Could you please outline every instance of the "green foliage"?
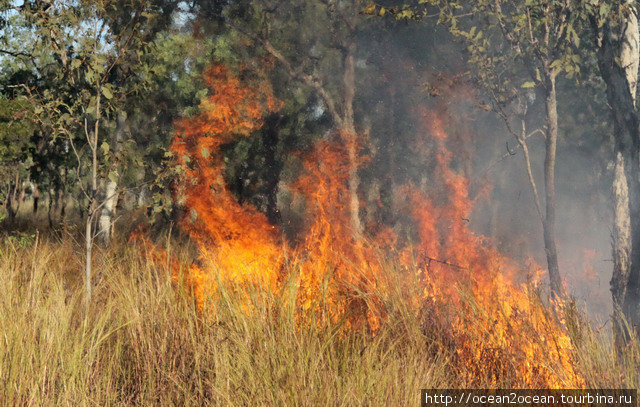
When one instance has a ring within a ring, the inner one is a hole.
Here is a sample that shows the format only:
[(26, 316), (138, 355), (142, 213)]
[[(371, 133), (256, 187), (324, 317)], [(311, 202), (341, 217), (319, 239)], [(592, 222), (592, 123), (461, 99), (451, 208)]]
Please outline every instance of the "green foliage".
[(23, 180), (29, 169), (34, 164), (33, 145), (34, 132), (35, 127), (29, 116), (29, 110), (27, 101), (22, 98), (8, 99), (4, 97), (0, 97), (0, 178), (4, 181), (0, 186), (0, 199), (4, 200), (10, 192), (11, 187), (15, 182), (16, 177)]
[(127, 185), (134, 186), (142, 184), (151, 192), (151, 201), (147, 203), (151, 210), (153, 222), (158, 219), (156, 215), (168, 217), (172, 214), (174, 207), (172, 187), (180, 169), (174, 165), (174, 160), (168, 148), (174, 137), (174, 122), (183, 117), (188, 117), (196, 113), (201, 100), (207, 95), (208, 91), (202, 79), (202, 73), (214, 58), (214, 39), (208, 37), (199, 39), (185, 32), (166, 31), (159, 33), (142, 59), (152, 68), (149, 73), (149, 84), (141, 97), (129, 100), (127, 105), (129, 126), (137, 130), (131, 136), (135, 142), (127, 150), (128, 158), (135, 165), (123, 165), (126, 172), (124, 181)]
[[(156, 151), (159, 143), (166, 145), (166, 133), (159, 139), (145, 139), (146, 134), (136, 137), (130, 132), (121, 132), (117, 136), (116, 116), (128, 112), (134, 115), (141, 101), (148, 102), (151, 94), (158, 95), (164, 88), (155, 69), (162, 64), (156, 62), (157, 50), (153, 45), (159, 32), (166, 30), (172, 22), (179, 2), (170, 0), (136, 1), (111, 0), (103, 2), (58, 3), (54, 8), (40, 2), (25, 2), (20, 8), (20, 14), (12, 13), (2, 37), (8, 57), (1, 61), (5, 68), (0, 83), (15, 94), (21, 94), (38, 136), (34, 147), (35, 159), (32, 177), (42, 185), (56, 189), (83, 190), (91, 171), (92, 150), (97, 150), (98, 178), (123, 181), (131, 186), (144, 181), (144, 162), (147, 150)], [(156, 117), (145, 117), (149, 122), (166, 117), (155, 111)], [(147, 124), (140, 127), (153, 131), (155, 126)], [(94, 145), (93, 135), (96, 130), (100, 134)]]
[(25, 162), (30, 158), (29, 150), (32, 146), (32, 139), (35, 127), (28, 114), (28, 108), (27, 101), (22, 98), (10, 99), (0, 97), (0, 177), (6, 179), (10, 178), (19, 163)]
[(36, 238), (36, 234), (32, 233), (16, 232), (6, 237), (6, 244), (7, 244), (22, 248), (32, 246), (34, 243)]

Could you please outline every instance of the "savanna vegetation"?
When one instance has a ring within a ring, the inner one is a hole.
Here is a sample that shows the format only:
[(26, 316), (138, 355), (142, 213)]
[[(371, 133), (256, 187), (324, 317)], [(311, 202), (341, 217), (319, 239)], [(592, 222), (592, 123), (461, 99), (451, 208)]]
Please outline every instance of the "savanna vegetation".
[(626, 0), (410, 0), (406, 1), (262, 0), (0, 0), (0, 288), (0, 405), (242, 405), (295, 406), (416, 405), (424, 388), (640, 388), (640, 133), (636, 100), (640, 47), (637, 3)]

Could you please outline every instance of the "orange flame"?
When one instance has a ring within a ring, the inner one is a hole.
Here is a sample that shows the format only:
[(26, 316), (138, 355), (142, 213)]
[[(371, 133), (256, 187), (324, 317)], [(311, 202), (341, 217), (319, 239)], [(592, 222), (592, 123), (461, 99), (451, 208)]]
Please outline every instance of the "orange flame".
[[(379, 309), (372, 308), (370, 303), (361, 299), (358, 293), (369, 293), (374, 291), (376, 283), (377, 265), (368, 259), (375, 259), (371, 246), (364, 246), (363, 241), (355, 241), (350, 225), (349, 200), (347, 187), (350, 169), (349, 148), (339, 140), (351, 139), (355, 141), (356, 137), (338, 137), (333, 141), (320, 141), (304, 159), (305, 174), (300, 177), (292, 188), (306, 199), (307, 218), (312, 220), (301, 244), (298, 248), (297, 257), (305, 259), (300, 266), (300, 280), (299, 303), (305, 311), (313, 307), (323, 313), (329, 322), (335, 322), (346, 315), (350, 316), (346, 325), (355, 328), (365, 326), (374, 331), (379, 327)], [(319, 304), (317, 300), (323, 300), (324, 304)]]
[[(536, 301), (532, 286), (519, 286), (514, 283), (515, 277), (522, 274), (520, 266), (484, 244), (483, 238), (470, 231), (466, 221), (473, 207), (468, 192), (468, 181), (450, 168), (452, 157), (444, 145), (447, 135), (439, 118), (427, 115), (427, 126), (438, 147), (437, 168), (447, 191), (448, 203), (435, 207), (428, 198), (414, 189), (407, 191), (413, 217), (416, 221), (420, 243), (417, 250), (425, 284), (425, 303), (435, 303), (436, 308), (445, 309), (453, 304), (458, 304), (454, 312), (455, 318), (449, 329), (456, 345), (454, 358), (464, 365), (459, 374), (472, 385), (479, 377), (497, 384), (509, 377), (519, 377), (527, 385), (545, 387), (580, 386), (582, 381), (572, 369), (572, 345), (562, 320), (556, 319), (549, 310)], [(549, 361), (554, 361), (556, 366), (549, 366)], [(536, 269), (528, 271), (535, 275)]]
[[(513, 281), (523, 272), (520, 266), (486, 245), (483, 238), (469, 229), (467, 220), (473, 208), (473, 202), (469, 197), (467, 179), (452, 169), (452, 153), (446, 148), (447, 132), (439, 116), (422, 112), (424, 132), (436, 146), (436, 171), (434, 184), (443, 186), (447, 198), (436, 203), (426, 192), (408, 184), (397, 190), (397, 209), (412, 217), (417, 241), (415, 247), (394, 247), (399, 239), (390, 228), (382, 228), (367, 240), (355, 241), (350, 228), (348, 178), (351, 169), (347, 146), (340, 140), (357, 138), (336, 136), (334, 140), (321, 140), (303, 159), (304, 172), (290, 188), (304, 199), (308, 222), (306, 232), (293, 252), (297, 271), (297, 295), (298, 323), (311, 323), (304, 316), (316, 315), (316, 323), (325, 324), (346, 320), (346, 329), (377, 331), (386, 323), (387, 311), (380, 296), (389, 272), (378, 259), (383, 254), (387, 263), (394, 262), (404, 270), (418, 270), (400, 276), (408, 286), (417, 278), (420, 285), (419, 294), (407, 299), (416, 314), (421, 314), (439, 327), (443, 346), (450, 349), (449, 358), (468, 384), (489, 382), (499, 385), (508, 377), (518, 377), (518, 385), (534, 387), (577, 387), (583, 383), (572, 367), (572, 346), (562, 320), (534, 299), (534, 286), (520, 286)], [(245, 84), (223, 67), (214, 65), (205, 75), (207, 84), (215, 93), (201, 103), (201, 114), (178, 122), (178, 134), (171, 147), (185, 173), (179, 190), (188, 211), (181, 225), (199, 246), (201, 253), (199, 264), (191, 266), (190, 275), (196, 287), (196, 297), (201, 306), (216, 292), (219, 281), (258, 287), (277, 293), (285, 279), (284, 254), (287, 245), (264, 215), (251, 206), (239, 204), (225, 184), (223, 177), (224, 163), (220, 147), (238, 137), (244, 137), (261, 127), (264, 113), (280, 107), (265, 83), (252, 87)], [(530, 273), (540, 273), (539, 267), (534, 265)]]
[(217, 65), (210, 68), (204, 76), (207, 85), (214, 93), (201, 103), (199, 115), (177, 122), (177, 136), (171, 146), (185, 174), (179, 191), (184, 197), (184, 205), (189, 211), (181, 225), (199, 246), (202, 254), (200, 264), (191, 266), (191, 277), (195, 282), (198, 301), (201, 305), (208, 295), (216, 291), (218, 279), (242, 285), (250, 284), (268, 288), (275, 288), (279, 269), (282, 262), (281, 241), (274, 227), (268, 223), (266, 216), (250, 206), (240, 205), (226, 186), (223, 178), (224, 164), (220, 148), (238, 137), (245, 137), (261, 127), (263, 112), (277, 110), (281, 104), (272, 96), (271, 89), (263, 83), (258, 87), (245, 86), (223, 66)]

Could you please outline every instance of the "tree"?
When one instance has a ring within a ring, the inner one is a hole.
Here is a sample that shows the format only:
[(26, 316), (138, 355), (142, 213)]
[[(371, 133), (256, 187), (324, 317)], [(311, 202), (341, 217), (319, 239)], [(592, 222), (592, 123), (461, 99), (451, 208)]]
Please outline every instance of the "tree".
[[(446, 24), (454, 35), (465, 42), (469, 56), (469, 61), (474, 68), (474, 81), (490, 95), (494, 107), (523, 149), (532, 192), (542, 227), (551, 291), (556, 295), (563, 295), (564, 291), (558, 263), (558, 254), (556, 238), (556, 202), (555, 173), (558, 132), (557, 79), (562, 74), (572, 76), (579, 73), (580, 56), (575, 52), (579, 44), (578, 25), (580, 20), (573, 13), (575, 4), (571, 1), (537, 0), (532, 1), (514, 0), (487, 0), (469, 1), (447, 0), (418, 0), (423, 8), (408, 7), (387, 8), (371, 4), (365, 12), (379, 15), (389, 13), (399, 18), (425, 18), (430, 12), (425, 6), (437, 6), (439, 21)], [(529, 135), (526, 131), (525, 121), (529, 96), (535, 92), (541, 92), (544, 97), (545, 115), (544, 208), (533, 176), (526, 141)], [(512, 129), (512, 119), (517, 119), (523, 131)], [(508, 105), (512, 107), (513, 113), (506, 112)]]
[[(22, 83), (20, 87), (32, 106), (33, 120), (52, 141), (64, 137), (77, 164), (75, 171), (77, 185), (86, 201), (85, 236), (85, 271), (87, 298), (91, 299), (91, 275), (93, 242), (98, 235), (107, 243), (109, 239), (116, 197), (119, 192), (118, 181), (120, 167), (128, 140), (123, 139), (126, 102), (135, 95), (140, 95), (148, 78), (150, 68), (142, 59), (148, 44), (159, 30), (170, 22), (177, 1), (130, 1), (105, 0), (101, 1), (81, 1), (76, 3), (28, 1), (20, 6), (7, 6), (20, 12), (11, 22), (14, 28), (32, 40), (12, 45), (21, 47), (4, 52), (21, 59), (22, 69), (36, 72), (35, 77), (44, 78), (37, 83)], [(94, 221), (101, 216), (97, 235), (94, 229)], [(100, 184), (104, 185), (104, 192), (99, 194)]]
[[(354, 102), (356, 94), (356, 67), (357, 39), (361, 23), (360, 14), (363, 4), (360, 0), (352, 0), (345, 2), (329, 0), (319, 0), (300, 3), (294, 2), (275, 2), (268, 0), (257, 0), (236, 3), (227, 10), (228, 21), (236, 31), (252, 40), (281, 65), (290, 79), (312, 90), (322, 102), (343, 142), (347, 146), (349, 161), (349, 208), (353, 240), (362, 239), (363, 228), (360, 216), (360, 200), (358, 194), (360, 182), (358, 171), (360, 162), (358, 132), (354, 110)], [(289, 15), (296, 15), (300, 18), (292, 22)], [(284, 51), (284, 44), (295, 45), (287, 47), (288, 52)]]
[[(107, 37), (114, 47), (111, 57), (113, 62), (107, 78), (108, 83), (114, 84), (121, 92), (116, 96), (118, 105), (115, 114), (115, 125), (109, 145), (109, 156), (113, 157), (109, 174), (105, 181), (102, 196), (104, 203), (98, 220), (98, 235), (104, 244), (108, 244), (112, 235), (116, 203), (120, 192), (121, 184), (120, 176), (125, 171), (123, 163), (132, 164), (131, 160), (125, 160), (123, 154), (126, 141), (132, 141), (131, 137), (125, 138), (127, 131), (127, 105), (136, 102), (134, 96), (143, 97), (152, 91), (150, 82), (154, 63), (143, 57), (152, 52), (150, 48), (157, 34), (167, 28), (171, 23), (179, 2), (175, 0), (155, 0), (153, 1), (112, 1), (100, 10), (100, 16), (109, 30)], [(140, 160), (134, 160), (134, 164), (141, 165)], [(107, 151), (106, 146), (102, 147)]]
[[(601, 76), (606, 85), (606, 92), (614, 127), (615, 157), (614, 182), (613, 186), (614, 208), (613, 246), (614, 264), (611, 288), (615, 309), (624, 313), (628, 323), (638, 331), (640, 326), (640, 169), (638, 161), (640, 157), (640, 138), (639, 121), (636, 106), (639, 54), (638, 10), (634, 2), (625, 1), (588, 2), (585, 7), (593, 30), (598, 65)], [(624, 327), (618, 327), (625, 333)]]
[(0, 98), (0, 176), (6, 181), (2, 188), (2, 199), (10, 219), (14, 218), (19, 207), (18, 194), (21, 182), (28, 170), (28, 161), (32, 160), (30, 150), (34, 128), (33, 123), (29, 120), (28, 111), (23, 110), (27, 102), (21, 98), (14, 99)]
[(174, 174), (171, 164), (171, 158), (167, 148), (174, 136), (174, 123), (178, 118), (195, 114), (199, 102), (208, 92), (201, 75), (214, 58), (215, 45), (213, 37), (205, 36), (200, 38), (191, 34), (188, 24), (184, 26), (171, 27), (158, 33), (142, 58), (145, 64), (152, 66), (146, 88), (136, 98), (128, 97), (126, 109), (126, 128), (133, 129), (126, 139), (136, 141), (127, 145), (127, 158), (139, 164), (122, 162), (121, 184), (137, 192), (137, 204), (148, 209), (153, 221), (160, 220), (170, 220), (175, 207), (172, 188)]

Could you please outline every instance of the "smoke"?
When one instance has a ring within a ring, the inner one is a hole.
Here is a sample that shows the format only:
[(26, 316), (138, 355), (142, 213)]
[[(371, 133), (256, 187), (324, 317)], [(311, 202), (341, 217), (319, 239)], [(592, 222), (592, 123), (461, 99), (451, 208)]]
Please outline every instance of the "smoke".
[[(399, 238), (398, 244), (409, 244), (417, 238), (411, 219), (397, 210), (397, 202), (404, 200), (402, 186), (410, 183), (439, 205), (447, 202), (447, 191), (439, 180), (438, 148), (430, 132), (422, 123), (427, 116), (436, 117), (446, 128), (451, 169), (469, 180), (469, 193), (474, 209), (461, 220), (503, 254), (521, 264), (523, 271), (516, 279), (526, 281), (526, 265), (534, 263), (546, 267), (541, 223), (536, 210), (521, 151), (502, 120), (492, 111), (489, 99), (470, 80), (463, 47), (452, 40), (445, 29), (426, 24), (411, 24), (383, 20), (358, 38), (356, 61), (356, 129), (362, 137), (362, 154), (367, 160), (359, 169), (363, 222), (371, 235), (389, 227)], [(606, 319), (611, 311), (609, 281), (612, 271), (610, 229), (612, 214), (609, 203), (611, 176), (606, 166), (611, 153), (606, 130), (607, 108), (597, 104), (597, 89), (566, 80), (558, 83), (560, 130), (556, 168), (557, 230), (560, 270), (569, 293), (585, 306), (593, 319)], [(241, 201), (255, 205), (280, 227), (287, 241), (298, 244), (308, 225), (304, 199), (291, 188), (304, 170), (303, 157), (314, 150), (315, 141), (331, 138), (331, 120), (323, 102), (313, 94), (287, 93), (296, 87), (286, 87), (278, 96), (282, 100), (298, 99), (307, 100), (296, 107), (290, 103), (277, 120), (227, 150), (226, 178)], [(542, 130), (528, 140), (534, 177), (544, 206), (544, 98), (531, 91), (525, 95), (528, 106), (526, 121), (528, 133)], [(259, 154), (268, 134), (275, 134), (275, 152), (268, 167), (279, 171), (264, 171), (264, 157)], [(264, 184), (263, 173), (279, 176), (271, 192), (251, 187)], [(277, 208), (268, 209), (268, 194), (274, 194)]]
[[(475, 209), (469, 217), (471, 229), (484, 236), (504, 254), (524, 264), (531, 260), (546, 266), (541, 223), (537, 214), (521, 151), (502, 120), (489, 110), (488, 98), (467, 79), (464, 51), (444, 30), (398, 24), (379, 38), (379, 43), (370, 41), (362, 45), (368, 55), (367, 66), (375, 70), (381, 79), (377, 87), (360, 89), (361, 114), (368, 120), (375, 149), (372, 160), (363, 177), (372, 180), (392, 178), (373, 187), (391, 202), (389, 185), (410, 181), (429, 185), (435, 169), (428, 144), (419, 148), (415, 143), (423, 142), (415, 117), (415, 106), (422, 106), (428, 111), (435, 111), (445, 121), (452, 139), (453, 168), (469, 177), (471, 198), (476, 200)], [(612, 210), (610, 204), (611, 173), (607, 166), (612, 155), (607, 126), (608, 114), (596, 87), (562, 79), (558, 84), (560, 133), (556, 166), (557, 230), (560, 270), (570, 295), (587, 308), (589, 317), (601, 320), (609, 317), (612, 307), (609, 285), (612, 270), (611, 239)], [(544, 136), (540, 133), (528, 139), (534, 176), (544, 205)], [(527, 131), (545, 130), (544, 97), (531, 91), (527, 95)], [(381, 221), (393, 220), (393, 214), (383, 214), (375, 219)], [(431, 190), (431, 196), (438, 195), (438, 190)]]

